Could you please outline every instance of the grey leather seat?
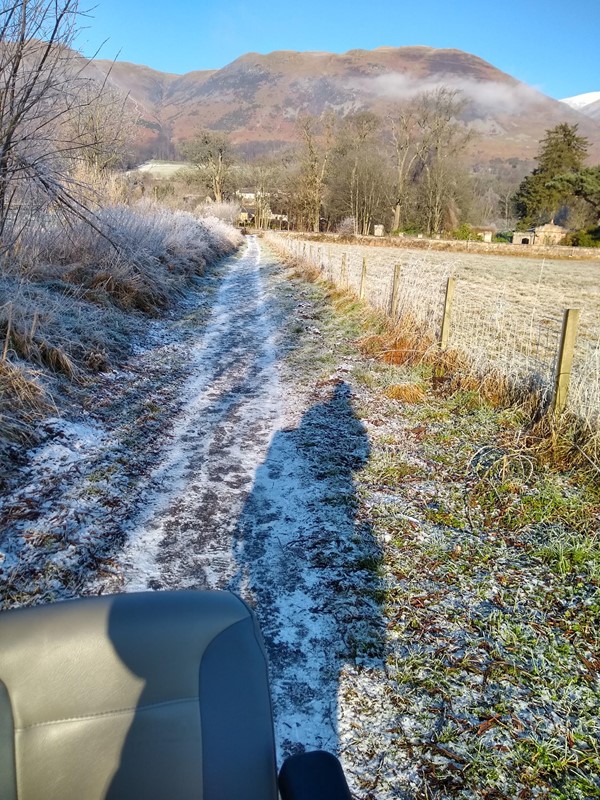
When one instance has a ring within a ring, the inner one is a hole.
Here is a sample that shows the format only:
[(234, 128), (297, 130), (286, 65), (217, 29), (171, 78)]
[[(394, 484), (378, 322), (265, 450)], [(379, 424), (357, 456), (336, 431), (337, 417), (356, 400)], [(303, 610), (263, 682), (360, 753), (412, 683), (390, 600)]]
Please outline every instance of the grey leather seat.
[(267, 800), (278, 798), (272, 718), (265, 654), (254, 616), (242, 601), (230, 593), (182, 591), (96, 597), (0, 613), (0, 800)]

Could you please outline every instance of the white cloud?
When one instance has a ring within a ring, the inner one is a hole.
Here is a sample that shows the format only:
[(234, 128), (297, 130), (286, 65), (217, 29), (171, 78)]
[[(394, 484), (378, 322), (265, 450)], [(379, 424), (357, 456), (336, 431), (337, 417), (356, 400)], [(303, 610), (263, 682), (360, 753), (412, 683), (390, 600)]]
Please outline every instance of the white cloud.
[(372, 78), (358, 79), (353, 82), (354, 87), (380, 97), (395, 100), (406, 100), (420, 93), (444, 87), (462, 92), (467, 99), (475, 102), (478, 106), (496, 111), (515, 112), (542, 98), (541, 94), (536, 90), (522, 83), (511, 84), (492, 81), (482, 81), (467, 77), (463, 78), (455, 74), (437, 75), (420, 79), (401, 73), (390, 73)]

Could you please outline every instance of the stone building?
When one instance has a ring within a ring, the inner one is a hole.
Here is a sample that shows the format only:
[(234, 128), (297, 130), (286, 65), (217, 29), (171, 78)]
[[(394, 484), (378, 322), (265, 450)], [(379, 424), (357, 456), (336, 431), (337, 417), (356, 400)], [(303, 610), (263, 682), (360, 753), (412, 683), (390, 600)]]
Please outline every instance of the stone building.
[(567, 233), (567, 229), (553, 223), (550, 223), (532, 228), (527, 231), (515, 231), (512, 236), (512, 244), (535, 245), (556, 245), (562, 240)]
[(481, 237), (481, 241), (488, 243), (491, 243), (497, 229), (490, 227), (474, 226), (473, 230), (477, 235)]

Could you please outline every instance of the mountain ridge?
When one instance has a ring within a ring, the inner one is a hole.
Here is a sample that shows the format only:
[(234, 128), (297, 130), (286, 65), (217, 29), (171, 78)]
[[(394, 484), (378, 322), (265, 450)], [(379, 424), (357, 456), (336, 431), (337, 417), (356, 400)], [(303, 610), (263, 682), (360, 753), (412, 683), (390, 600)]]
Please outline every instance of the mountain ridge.
[(145, 155), (171, 156), (179, 143), (202, 127), (227, 132), (234, 143), (255, 154), (294, 144), (296, 119), (304, 113), (319, 115), (329, 110), (343, 116), (361, 111), (371, 111), (383, 116), (393, 112), (394, 105), (422, 91), (432, 90), (441, 85), (461, 91), (468, 101), (463, 118), (481, 133), (472, 151), (472, 160), (483, 162), (497, 158), (533, 160), (546, 130), (561, 122), (578, 123), (581, 131), (591, 142), (590, 155), (600, 161), (600, 124), (583, 113), (524, 84), (478, 56), (453, 48), (436, 48), (420, 45), (397, 48), (385, 45), (373, 50), (355, 49), (340, 54), (316, 51), (279, 50), (264, 54), (248, 52), (217, 70), (196, 70), (180, 75), (126, 62), (98, 60), (92, 63), (108, 82), (128, 94), (141, 112)]

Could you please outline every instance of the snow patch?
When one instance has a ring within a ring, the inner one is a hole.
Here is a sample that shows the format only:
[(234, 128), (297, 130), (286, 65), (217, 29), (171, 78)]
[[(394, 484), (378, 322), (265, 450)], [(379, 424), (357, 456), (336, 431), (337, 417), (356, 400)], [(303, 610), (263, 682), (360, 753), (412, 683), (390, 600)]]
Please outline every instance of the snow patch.
[(593, 103), (600, 101), (600, 91), (593, 91), (574, 96), (561, 99), (560, 102), (562, 102), (576, 110), (580, 110)]

